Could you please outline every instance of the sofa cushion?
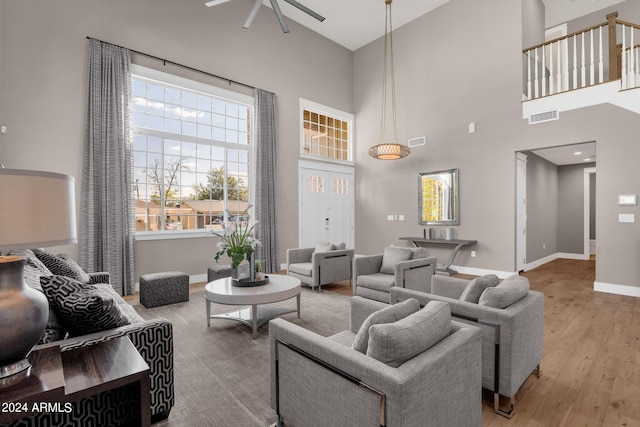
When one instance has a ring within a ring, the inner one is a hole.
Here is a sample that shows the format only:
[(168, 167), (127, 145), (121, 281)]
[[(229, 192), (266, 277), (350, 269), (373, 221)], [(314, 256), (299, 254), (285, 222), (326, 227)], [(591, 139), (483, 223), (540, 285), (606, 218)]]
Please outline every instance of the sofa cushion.
[(318, 242), (315, 247), (315, 248), (314, 252), (327, 252), (332, 251), (336, 249), (334, 244), (330, 242)]
[(489, 287), (483, 292), (479, 300), (479, 305), (502, 309), (508, 307), (526, 296), (530, 289), (529, 283), (527, 278), (522, 276), (514, 275), (506, 279), (501, 283), (495, 287)]
[(384, 292), (390, 292), (391, 287), (395, 286), (395, 276), (393, 275), (377, 273), (372, 274), (357, 276), (357, 286), (376, 290)]
[(313, 264), (310, 262), (306, 262), (304, 263), (299, 263), (289, 264), (289, 272), (291, 272), (299, 274), (306, 276), (312, 276), (313, 268)]
[(380, 272), (384, 274), (395, 274), (395, 265), (400, 262), (410, 260), (412, 256), (412, 252), (410, 248), (391, 246), (389, 246), (384, 249), (382, 264)]
[(395, 322), (412, 314), (418, 311), (420, 307), (418, 300), (414, 298), (411, 298), (377, 311), (368, 316), (362, 324), (357, 333), (352, 346), (356, 350), (366, 355), (369, 339), (369, 330), (372, 325), (390, 323)]
[(392, 367), (397, 367), (432, 347), (450, 334), (451, 328), (451, 316), (449, 304), (441, 301), (430, 301), (423, 309), (393, 323), (372, 325), (369, 329), (369, 338), (367, 355)]
[(334, 250), (342, 250), (346, 249), (346, 243), (344, 242), (333, 242)]
[(41, 285), (62, 324), (69, 332), (70, 336), (77, 336), (114, 328), (130, 324), (129, 320), (122, 312), (116, 300), (112, 295), (100, 287), (106, 285), (88, 285), (65, 276), (41, 277)]
[(55, 255), (43, 252), (39, 253), (36, 253), (37, 258), (44, 263), (49, 270), (55, 275), (70, 277), (83, 283), (89, 283), (90, 279), (89, 275), (72, 259), (68, 256), (64, 254)]
[(491, 274), (479, 277), (473, 279), (468, 283), (460, 297), (459, 300), (474, 303), (478, 303), (481, 296), (485, 289), (498, 285), (499, 281), (498, 277), (494, 274)]

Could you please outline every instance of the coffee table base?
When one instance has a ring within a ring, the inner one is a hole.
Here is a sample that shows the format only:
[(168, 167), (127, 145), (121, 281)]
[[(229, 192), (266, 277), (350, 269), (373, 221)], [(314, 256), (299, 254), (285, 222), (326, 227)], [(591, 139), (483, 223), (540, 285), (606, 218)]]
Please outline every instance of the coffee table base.
[(252, 329), (252, 338), (256, 339), (258, 328), (270, 320), (279, 316), (297, 311), (297, 317), (300, 318), (300, 294), (296, 295), (297, 309), (282, 308), (265, 305), (256, 305), (246, 306), (237, 310), (232, 311), (225, 313), (213, 315), (210, 314), (210, 301), (207, 299), (207, 326), (210, 326), (210, 319), (219, 319), (237, 321), (243, 323)]

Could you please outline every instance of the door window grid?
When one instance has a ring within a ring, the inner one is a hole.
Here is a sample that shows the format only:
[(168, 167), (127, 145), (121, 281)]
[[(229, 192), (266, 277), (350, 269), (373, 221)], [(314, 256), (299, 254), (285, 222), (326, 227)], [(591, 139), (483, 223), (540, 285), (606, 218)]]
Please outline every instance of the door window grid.
[(348, 187), (349, 180), (344, 178), (334, 178), (333, 181), (333, 192), (337, 194), (349, 194)]
[(303, 130), (302, 153), (315, 156), (338, 160), (350, 161), (350, 121), (316, 112), (308, 109), (303, 109)]
[(324, 191), (324, 177), (322, 176), (307, 176), (307, 190), (308, 192), (317, 193), (323, 193)]

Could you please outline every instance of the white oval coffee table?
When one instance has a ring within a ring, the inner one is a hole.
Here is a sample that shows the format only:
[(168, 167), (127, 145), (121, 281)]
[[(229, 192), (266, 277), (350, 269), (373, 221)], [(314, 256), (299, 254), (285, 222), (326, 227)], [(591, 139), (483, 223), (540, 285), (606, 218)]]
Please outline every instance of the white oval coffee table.
[[(278, 316), (296, 311), (295, 309), (291, 309), (268, 306), (264, 304), (273, 303), (296, 297), (298, 318), (300, 318), (300, 303), (301, 283), (299, 279), (284, 275), (272, 274), (268, 276), (270, 280), (268, 284), (254, 287), (237, 287), (232, 285), (232, 279), (228, 277), (208, 283), (205, 287), (207, 326), (210, 326), (210, 319), (224, 319), (238, 321), (252, 327), (252, 338), (257, 337), (257, 330), (261, 325)], [(211, 302), (219, 304), (245, 307), (221, 314), (211, 315)]]

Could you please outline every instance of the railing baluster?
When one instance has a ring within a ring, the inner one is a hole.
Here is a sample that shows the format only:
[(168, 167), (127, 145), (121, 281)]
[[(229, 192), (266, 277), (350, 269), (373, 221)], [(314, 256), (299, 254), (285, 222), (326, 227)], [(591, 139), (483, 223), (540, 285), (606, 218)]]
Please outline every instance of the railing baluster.
[(568, 37), (565, 41), (566, 45), (563, 49), (564, 63), (563, 61), (564, 67), (564, 80), (563, 91), (564, 89), (566, 91), (570, 89), (569, 72), (569, 39)]
[(595, 72), (594, 68), (595, 64), (594, 51), (593, 34), (593, 30), (594, 29), (590, 30), (590, 66), (590, 74), (589, 85), (593, 85), (595, 80), (594, 72)]
[(532, 99), (532, 90), (531, 86), (532, 82), (531, 77), (531, 50), (527, 51), (527, 99), (530, 100)]
[(629, 56), (630, 54), (629, 63), (629, 78), (627, 83), (627, 87), (635, 87), (636, 84), (635, 79), (635, 71), (634, 38), (634, 28), (629, 26), (630, 30), (630, 43)]
[(553, 44), (549, 44), (549, 62), (550, 60), (549, 67), (549, 93), (550, 95), (554, 94), (554, 75), (553, 48)]
[(602, 31), (602, 27), (600, 27), (599, 32), (599, 78), (598, 83), (602, 83), (604, 78), (603, 75), (603, 48)]
[(541, 74), (542, 72), (541, 81), (541, 87), (542, 97), (546, 96), (546, 85), (547, 81), (546, 76), (546, 57), (545, 46), (543, 45), (541, 49), (542, 49), (542, 61)]
[(565, 43), (564, 41), (559, 41), (557, 44), (557, 89), (558, 93), (563, 91), (562, 82), (562, 71), (561, 52), (564, 49)]
[(626, 27), (623, 23), (622, 28), (622, 52), (621, 56), (622, 60), (621, 81), (621, 89), (627, 89), (627, 63), (626, 58), (627, 60), (626, 45)]
[(538, 49), (535, 50), (534, 77), (534, 94), (535, 98), (539, 98), (539, 78), (538, 80), (539, 73), (538, 68), (539, 70), (539, 60)]
[(585, 42), (584, 33), (585, 35), (584, 31), (581, 35), (581, 54), (580, 52), (581, 60), (581, 78), (580, 87), (584, 87), (585, 85), (586, 76), (585, 57), (585, 45), (584, 40)]
[(572, 88), (575, 89), (577, 88), (577, 45), (576, 36), (573, 36), (573, 79)]

